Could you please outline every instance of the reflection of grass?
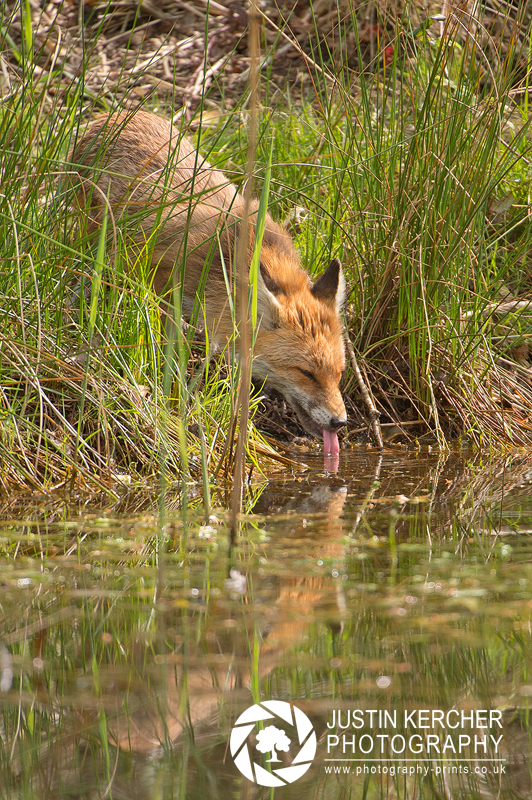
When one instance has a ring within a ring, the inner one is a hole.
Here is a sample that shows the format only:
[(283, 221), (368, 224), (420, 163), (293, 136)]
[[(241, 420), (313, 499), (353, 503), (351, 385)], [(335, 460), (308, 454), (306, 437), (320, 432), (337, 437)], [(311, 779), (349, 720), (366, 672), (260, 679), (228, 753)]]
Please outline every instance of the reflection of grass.
[[(326, 62), (315, 75), (315, 98), (283, 101), (259, 114), (259, 178), (272, 152), (272, 213), (282, 219), (297, 205), (308, 214), (297, 225), (296, 239), (311, 272), (338, 253), (345, 261), (351, 290), (347, 312), (348, 327), (382, 413), (390, 420), (406, 420), (415, 436), (431, 430), (442, 445), (464, 432), (478, 444), (494, 439), (515, 444), (530, 444), (528, 413), (532, 400), (526, 361), (515, 367), (513, 357), (526, 358), (531, 315), (519, 300), (529, 295), (528, 159), (530, 154), (526, 95), (519, 87), (521, 62), (510, 53), (486, 72), (486, 61), (469, 37), (459, 39), (451, 29), (442, 39), (422, 29), (415, 36), (398, 21), (393, 56), (376, 72), (358, 76), (353, 86), (347, 65), (336, 64), (334, 81)], [(198, 480), (206, 494), (214, 476), (231, 475), (233, 444), (232, 410), (238, 374), (219, 360), (207, 368), (204, 354), (191, 344), (193, 331), (180, 335), (175, 380), (163, 381), (165, 360), (158, 304), (147, 283), (147, 253), (139, 253), (135, 265), (109, 218), (117, 248), (83, 238), (56, 184), (80, 118), (107, 104), (106, 97), (88, 99), (83, 90), (84, 71), (98, 39), (97, 31), (74, 80), (67, 78), (63, 61), (49, 62), (34, 40), (29, 4), (22, 3), (22, 39), (15, 43), (3, 19), (3, 46), (17, 64), (0, 111), (2, 186), (0, 201), (0, 249), (3, 263), (1, 340), (2, 478), (7, 488), (57, 486), (103, 492), (115, 499), (166, 463), (168, 476), (181, 478), (183, 487)], [(241, 176), (248, 130), (245, 100), (230, 116), (199, 132), (200, 146), (212, 161)], [(248, 458), (258, 463), (267, 450), (255, 434)], [(355, 414), (359, 391), (350, 378), (345, 388)], [(340, 39), (354, 23), (348, 14), (337, 29)]]
[[(330, 776), (321, 783), (326, 725), (336, 708), (505, 708), (509, 721), (504, 730), (505, 755), (525, 764), (529, 746), (526, 732), (527, 696), (520, 691), (530, 683), (530, 544), (523, 535), (490, 549), (470, 536), (459, 549), (452, 535), (453, 518), (433, 519), (419, 506), (397, 516), (394, 502), (366, 509), (367, 526), (350, 537), (350, 514), (334, 522), (310, 513), (249, 520), (236, 553), (228, 554), (228, 532), (224, 525), (206, 527), (191, 514), (185, 531), (180, 519), (169, 519), (163, 533), (151, 517), (118, 520), (89, 518), (78, 528), (71, 522), (2, 527), (3, 625), (1, 636), (12, 655), (15, 684), (2, 700), (3, 736), (0, 748), (0, 785), (25, 798), (102, 797), (111, 782), (112, 796), (151, 797), (156, 784), (164, 797), (226, 798), (244, 785), (226, 752), (227, 735), (238, 713), (262, 697), (294, 700), (312, 719), (320, 741), (317, 761), (307, 776), (282, 793), (285, 797), (360, 797), (436, 798), (445, 796), (441, 777), (376, 780), (350, 775)], [(451, 777), (452, 796), (496, 796), (491, 787), (475, 778)], [(247, 591), (225, 582), (231, 565), (248, 574)], [(388, 534), (390, 517), (404, 530), (392, 550)], [(382, 674), (392, 679), (389, 687), (379, 688), (376, 681)], [(511, 780), (511, 786), (526, 778), (524, 765)], [(520, 796), (505, 788), (503, 797)], [(144, 759), (154, 748), (158, 758)]]

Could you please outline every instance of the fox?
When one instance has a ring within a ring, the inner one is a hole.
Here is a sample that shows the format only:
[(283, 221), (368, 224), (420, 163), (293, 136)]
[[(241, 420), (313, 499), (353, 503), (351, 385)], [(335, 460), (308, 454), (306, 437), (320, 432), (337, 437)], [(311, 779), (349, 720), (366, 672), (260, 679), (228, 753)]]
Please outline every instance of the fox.
[[(69, 169), (76, 173), (78, 201), (85, 210), (89, 233), (101, 226), (106, 209), (112, 213), (113, 224), (128, 232), (133, 247), (150, 246), (152, 288), (164, 300), (179, 282), (183, 316), (189, 319), (199, 310), (212, 341), (221, 345), (235, 333), (227, 287), (234, 284), (234, 249), (245, 213), (245, 199), (225, 173), (211, 166), (176, 125), (155, 114), (139, 110), (134, 113), (98, 114), (69, 153)], [(341, 316), (346, 294), (346, 284), (340, 261), (335, 257), (314, 283), (304, 268), (289, 233), (266, 213), (257, 278), (257, 326), (253, 348), (252, 377), (278, 390), (293, 408), (304, 430), (313, 437), (323, 439), (325, 453), (336, 455), (339, 451), (338, 431), (348, 423), (339, 383), (345, 368), (344, 330)], [(248, 275), (254, 241), (258, 202), (251, 202), (247, 259)]]

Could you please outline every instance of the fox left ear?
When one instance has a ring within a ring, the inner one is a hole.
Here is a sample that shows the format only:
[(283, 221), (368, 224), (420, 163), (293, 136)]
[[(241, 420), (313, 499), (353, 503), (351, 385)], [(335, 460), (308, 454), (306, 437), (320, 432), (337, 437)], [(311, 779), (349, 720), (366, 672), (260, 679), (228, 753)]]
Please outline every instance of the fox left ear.
[(345, 301), (346, 291), (346, 284), (339, 258), (334, 258), (326, 269), (311, 288), (311, 292), (317, 299), (329, 304), (333, 303), (339, 313)]
[(261, 326), (266, 330), (270, 330), (275, 329), (278, 325), (280, 305), (277, 296), (283, 293), (281, 288), (271, 276), (262, 263), (260, 263), (260, 267), (257, 285), (257, 305), (259, 317), (261, 318)]

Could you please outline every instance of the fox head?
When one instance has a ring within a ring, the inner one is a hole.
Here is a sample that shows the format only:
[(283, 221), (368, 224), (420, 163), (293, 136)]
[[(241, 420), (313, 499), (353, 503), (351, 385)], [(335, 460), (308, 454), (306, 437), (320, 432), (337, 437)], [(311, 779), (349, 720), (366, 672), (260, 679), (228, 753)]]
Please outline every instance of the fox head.
[(263, 247), (257, 291), (258, 312), (260, 320), (254, 351), (253, 375), (262, 379), (281, 392), (296, 412), (303, 427), (311, 434), (324, 439), (324, 444), (337, 453), (338, 443), (336, 431), (346, 424), (346, 410), (338, 387), (345, 367), (345, 352), (341, 310), (345, 300), (345, 283), (339, 259), (334, 259), (314, 284), (303, 270), (285, 269), (279, 251)]

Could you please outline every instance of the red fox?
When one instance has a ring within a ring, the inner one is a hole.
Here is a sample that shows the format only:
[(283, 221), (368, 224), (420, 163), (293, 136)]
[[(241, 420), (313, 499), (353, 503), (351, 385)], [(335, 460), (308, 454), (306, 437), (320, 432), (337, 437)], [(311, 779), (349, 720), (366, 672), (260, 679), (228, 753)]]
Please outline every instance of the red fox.
[[(210, 166), (175, 126), (153, 114), (138, 111), (133, 114), (97, 115), (69, 157), (83, 181), (77, 195), (90, 197), (89, 230), (101, 224), (106, 204), (134, 244), (152, 247), (153, 289), (163, 297), (179, 281), (183, 281), (183, 315), (191, 316), (199, 303), (210, 336), (222, 343), (234, 332), (226, 281), (233, 287), (235, 242), (244, 212), (244, 199), (224, 174)], [(325, 452), (336, 454), (339, 450), (337, 431), (346, 424), (346, 411), (338, 385), (345, 366), (343, 327), (340, 316), (345, 297), (345, 282), (339, 260), (334, 258), (314, 284), (302, 267), (289, 234), (267, 215), (261, 249), (257, 291), (258, 325), (253, 352), (252, 374), (281, 392), (295, 410), (304, 429), (313, 436), (323, 437)], [(252, 222), (259, 206), (255, 201), (251, 207)], [(254, 233), (252, 223), (250, 251), (251, 255)]]

